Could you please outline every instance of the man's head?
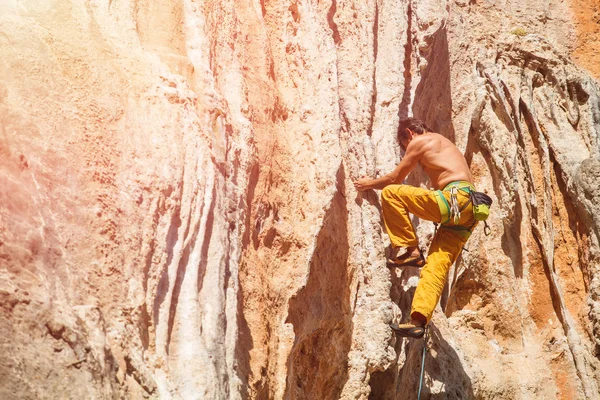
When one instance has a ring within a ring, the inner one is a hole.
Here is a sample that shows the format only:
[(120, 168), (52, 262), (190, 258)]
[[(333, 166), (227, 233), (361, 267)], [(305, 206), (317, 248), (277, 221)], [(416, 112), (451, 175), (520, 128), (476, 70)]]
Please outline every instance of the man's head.
[(398, 131), (398, 140), (403, 150), (405, 150), (409, 143), (415, 135), (419, 135), (427, 132), (431, 132), (431, 128), (430, 130), (425, 123), (418, 119), (414, 118), (408, 118), (400, 121)]

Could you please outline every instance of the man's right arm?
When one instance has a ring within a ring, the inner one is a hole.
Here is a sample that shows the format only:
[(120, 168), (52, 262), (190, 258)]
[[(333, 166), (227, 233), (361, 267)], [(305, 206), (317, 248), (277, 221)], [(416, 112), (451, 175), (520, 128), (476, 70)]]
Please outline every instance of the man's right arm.
[(379, 178), (373, 179), (363, 178), (353, 183), (358, 191), (362, 191), (370, 189), (381, 189), (391, 184), (398, 184), (402, 183), (408, 174), (417, 164), (422, 155), (423, 149), (423, 144), (419, 139), (411, 141), (411, 142), (408, 146), (404, 157), (394, 170), (387, 174)]

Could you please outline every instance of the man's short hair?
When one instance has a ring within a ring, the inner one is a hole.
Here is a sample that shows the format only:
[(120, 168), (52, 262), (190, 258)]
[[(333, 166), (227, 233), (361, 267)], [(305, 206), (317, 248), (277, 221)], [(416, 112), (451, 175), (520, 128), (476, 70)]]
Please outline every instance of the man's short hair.
[(398, 132), (398, 141), (402, 138), (406, 138), (409, 136), (406, 132), (407, 128), (416, 133), (417, 134), (421, 134), (425, 132), (431, 132), (432, 130), (422, 121), (416, 118), (406, 118), (408, 119), (401, 120), (399, 125)]

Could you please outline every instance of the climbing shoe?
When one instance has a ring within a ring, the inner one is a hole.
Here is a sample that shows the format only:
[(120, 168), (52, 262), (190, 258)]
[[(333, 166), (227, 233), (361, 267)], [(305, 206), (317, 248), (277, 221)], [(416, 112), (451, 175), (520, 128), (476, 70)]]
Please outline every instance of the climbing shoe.
[(425, 260), (421, 252), (416, 255), (412, 255), (407, 252), (399, 256), (389, 258), (387, 262), (388, 267), (406, 267), (411, 266), (420, 268), (425, 265)]
[(390, 324), (390, 326), (397, 336), (403, 337), (418, 338), (416, 339), (423, 337), (425, 332), (425, 326), (421, 326), (412, 324), (413, 323), (404, 324), (398, 325), (394, 324)]

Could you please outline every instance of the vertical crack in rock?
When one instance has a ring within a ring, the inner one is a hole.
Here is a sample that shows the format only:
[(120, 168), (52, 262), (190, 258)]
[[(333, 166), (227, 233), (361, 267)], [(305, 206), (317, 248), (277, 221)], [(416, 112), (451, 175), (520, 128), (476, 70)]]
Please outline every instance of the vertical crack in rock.
[[(249, 392), (249, 382), (248, 378), (251, 374), (250, 357), (250, 350), (252, 347), (252, 334), (244, 313), (244, 299), (243, 290), (240, 288), (237, 292), (237, 314), (236, 323), (237, 335), (234, 353), (235, 362), (234, 369), (237, 373), (240, 380), (239, 395), (241, 399), (246, 399), (250, 397)], [(241, 282), (237, 284), (241, 286)]]
[[(515, 150), (511, 155), (512, 146), (508, 149), (500, 151), (493, 132), (489, 129), (480, 126), (480, 121), (484, 107), (486, 106), (487, 98), (491, 99), (491, 103), (493, 110), (500, 109), (501, 121), (510, 133), (514, 134), (515, 130), (515, 126), (510, 117), (510, 113), (506, 106), (506, 102), (493, 77), (487, 72), (483, 70), (482, 74), (486, 79), (486, 81), (491, 87), (487, 94), (480, 98), (481, 103), (476, 109), (471, 122), (472, 126), (478, 134), (479, 143), (479, 147), (486, 152), (486, 156), (490, 171), (494, 180), (494, 189), (499, 191), (498, 198), (502, 204), (510, 205), (507, 222), (511, 222), (514, 215), (514, 206), (517, 202), (516, 197), (519, 193), (515, 190), (518, 186), (518, 175), (516, 169), (517, 165), (516, 161), (518, 152)], [(511, 163), (502, 157), (512, 157)]]
[[(173, 302), (175, 288), (179, 286), (184, 266), (181, 261), (185, 238), (189, 229), (190, 215), (186, 218), (184, 213), (184, 221), (181, 220), (182, 214), (181, 203), (178, 202), (171, 214), (169, 226), (167, 231), (165, 247), (167, 252), (167, 259), (160, 273), (160, 279), (156, 288), (156, 292), (154, 300), (154, 323), (156, 327), (156, 341), (157, 353), (166, 358), (168, 355), (176, 307), (176, 303)], [(182, 183), (177, 199), (181, 199), (185, 193), (184, 186)], [(183, 182), (185, 177), (185, 168), (182, 168), (179, 182)], [(180, 228), (182, 230), (183, 239), (179, 237), (180, 233)]]
[(337, 0), (332, 0), (331, 3), (327, 16), (327, 20), (330, 28), (332, 32), (333, 39), (335, 44), (338, 45), (341, 43), (341, 38), (338, 29), (337, 25), (334, 20), (336, 12), (337, 12)]
[[(204, 229), (200, 232), (202, 236), (200, 252), (199, 257), (199, 261), (196, 284), (196, 290), (199, 294), (202, 291), (204, 283), (204, 278), (209, 262), (209, 247), (214, 236), (213, 234), (215, 214), (219, 210), (216, 210), (216, 206), (218, 195), (216, 186), (213, 186), (211, 195), (207, 209), (206, 218), (204, 222)], [(225, 243), (225, 251), (227, 247)], [(229, 252), (225, 253), (229, 255)], [(194, 269), (195, 265), (193, 265)]]
[(265, 0), (260, 0), (260, 3), (262, 15), (263, 19), (266, 16), (267, 12), (265, 5)]
[(378, 49), (379, 45), (378, 41), (379, 23), (379, 8), (378, 3), (379, 2), (375, 1), (375, 16), (373, 24), (373, 64), (372, 87), (373, 92), (371, 102), (370, 118), (369, 125), (367, 129), (367, 134), (370, 138), (373, 133), (373, 126), (375, 117), (377, 101), (377, 67)]
[(338, 188), (324, 217), (322, 228), (317, 236), (315, 248), (310, 263), (310, 272), (305, 286), (290, 300), (287, 321), (294, 326), (295, 341), (288, 360), (288, 373), (284, 398), (297, 399), (338, 399), (348, 376), (348, 354), (350, 350), (352, 334), (352, 316), (350, 310), (350, 300), (348, 268), (347, 206), (344, 191), (345, 173), (342, 165), (337, 174)]
[(406, 30), (407, 34), (405, 46), (404, 59), (404, 87), (398, 114), (401, 119), (412, 116), (412, 113), (410, 109), (412, 102), (412, 75), (413, 39), (413, 15), (412, 0), (409, 0), (407, 7), (407, 25)]
[[(166, 350), (168, 355), (171, 342), (171, 338), (174, 327), (179, 302), (179, 298), (184, 277), (188, 268), (195, 266), (190, 266), (190, 254), (193, 249), (193, 245), (196, 241), (199, 234), (199, 226), (203, 217), (202, 213), (204, 210), (198, 205), (195, 210), (186, 211), (187, 217), (184, 227), (186, 227), (181, 239), (182, 246), (180, 254), (178, 256), (176, 273), (174, 277), (175, 281), (172, 289), (169, 303), (170, 307), (168, 321), (168, 329), (166, 345)], [(195, 193), (190, 203), (194, 205), (199, 203)]]
[[(236, 160), (235, 167), (241, 169), (246, 166), (246, 170), (241, 172), (247, 177), (247, 184), (245, 192), (240, 196), (239, 205), (236, 209), (236, 229), (229, 233), (235, 235), (236, 231), (241, 231), (236, 241), (239, 241), (236, 251), (231, 256), (236, 264), (235, 280), (238, 287), (236, 295), (237, 302), (236, 306), (235, 331), (237, 337), (233, 338), (235, 347), (233, 354), (234, 361), (232, 366), (235, 371), (240, 382), (238, 387), (240, 399), (249, 399), (249, 377), (251, 373), (250, 356), (250, 351), (252, 347), (252, 334), (244, 312), (244, 294), (240, 280), (240, 265), (242, 261), (242, 252), (251, 245), (251, 225), (252, 217), (251, 208), (254, 202), (260, 172), (259, 163), (253, 158), (246, 163)], [(237, 186), (232, 185), (231, 191), (235, 191)], [(233, 398), (234, 393), (233, 386), (230, 390)], [(252, 148), (256, 150), (253, 139)]]
[[(256, 190), (259, 180), (260, 169), (258, 163), (255, 163), (250, 169), (248, 176), (248, 185), (245, 202), (247, 207), (251, 208), (254, 203), (256, 193)], [(255, 248), (258, 246), (257, 229), (251, 229), (252, 213), (247, 211), (245, 214), (245, 221), (244, 225), (245, 227), (241, 245), (245, 249), (252, 243)]]
[[(523, 184), (527, 185), (527, 193), (535, 193), (533, 186), (534, 179), (531, 169), (531, 162), (527, 153), (523, 130), (520, 118), (520, 108), (522, 103), (522, 99), (515, 100), (512, 95), (506, 83), (502, 79), (500, 82), (504, 97), (507, 101), (510, 108), (510, 117), (514, 124), (515, 131), (517, 138), (517, 154), (520, 163), (520, 167), (524, 170), (526, 177)], [(521, 76), (521, 85), (526, 79), (524, 72)], [(519, 209), (518, 212), (522, 216), (521, 203), (520, 201), (518, 204)], [(530, 84), (526, 87), (531, 90)], [(531, 201), (529, 204), (535, 206)]]
[(332, 32), (332, 36), (336, 50), (335, 65), (336, 66), (335, 71), (336, 83), (335, 87), (337, 92), (337, 97), (339, 113), (339, 117), (341, 121), (340, 139), (343, 142), (347, 141), (345, 136), (350, 132), (350, 122), (344, 108), (342, 96), (340, 96), (340, 85), (341, 79), (340, 75), (341, 71), (340, 59), (338, 55), (338, 47), (342, 42), (338, 27), (334, 19), (337, 12), (337, 0), (332, 0), (327, 15), (328, 24)]
[[(504, 185), (512, 196), (507, 199), (503, 199), (504, 204), (510, 204), (508, 218), (503, 219), (504, 231), (502, 238), (502, 247), (511, 260), (515, 276), (519, 278), (523, 276), (523, 253), (521, 245), (521, 223), (523, 219), (522, 202), (517, 200), (518, 191), (516, 189), (520, 184), (517, 171), (519, 167), (525, 171), (529, 179), (525, 179), (526, 184), (531, 185), (533, 181), (529, 164), (526, 159), (525, 145), (522, 136), (522, 130), (514, 101), (504, 82), (499, 80), (479, 64), (478, 69), (480, 76), (484, 77), (495, 109), (501, 112), (502, 121), (510, 133), (516, 137), (516, 146), (511, 164), (508, 164), (509, 174), (505, 174), (496, 178), (498, 183), (494, 184), (494, 188)], [(478, 147), (484, 150), (492, 157), (495, 152), (494, 148), (488, 145), (488, 141), (478, 143)], [(489, 167), (491, 171), (498, 171), (496, 164), (492, 163)], [(482, 108), (478, 108), (476, 119), (481, 118)], [(512, 183), (508, 185), (507, 180)]]
[[(157, 244), (155, 240), (151, 240), (147, 247), (142, 247), (141, 252), (145, 252), (144, 261), (143, 263), (144, 267), (142, 277), (142, 286), (144, 293), (149, 293), (149, 283), (150, 277), (149, 275), (153, 265), (153, 257), (156, 251)], [(156, 238), (157, 234), (157, 229), (161, 216), (165, 212), (160, 208), (161, 200), (158, 198), (154, 198), (151, 205), (148, 219), (151, 219), (152, 231), (150, 237)], [(147, 299), (143, 307), (145, 312), (147, 312)], [(154, 309), (152, 313), (155, 321), (156, 319), (154, 314)]]

